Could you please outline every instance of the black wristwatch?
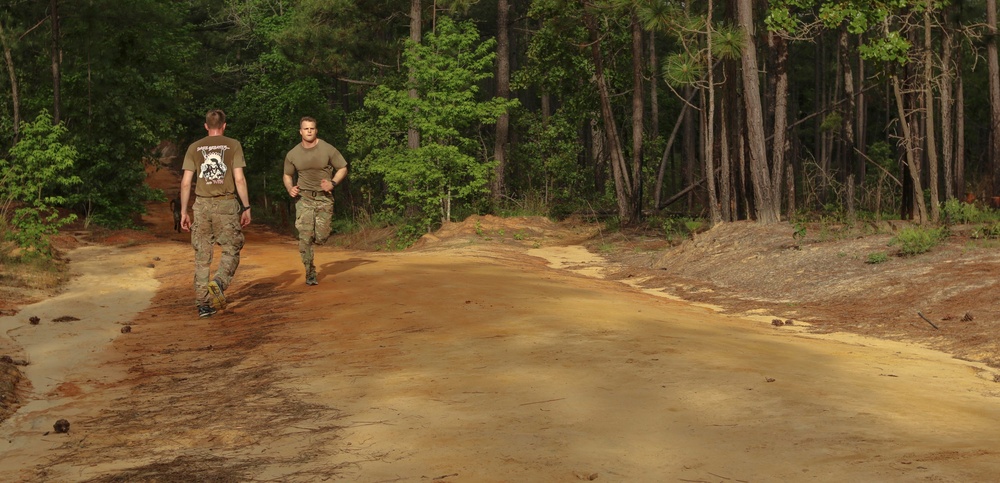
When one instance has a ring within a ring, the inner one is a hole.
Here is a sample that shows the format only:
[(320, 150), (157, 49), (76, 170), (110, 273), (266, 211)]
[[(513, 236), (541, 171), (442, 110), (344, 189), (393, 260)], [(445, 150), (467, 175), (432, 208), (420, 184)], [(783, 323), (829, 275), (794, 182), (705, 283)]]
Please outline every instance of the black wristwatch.
[(338, 185), (338, 182), (332, 179), (331, 178), (331, 182), (334, 187)]

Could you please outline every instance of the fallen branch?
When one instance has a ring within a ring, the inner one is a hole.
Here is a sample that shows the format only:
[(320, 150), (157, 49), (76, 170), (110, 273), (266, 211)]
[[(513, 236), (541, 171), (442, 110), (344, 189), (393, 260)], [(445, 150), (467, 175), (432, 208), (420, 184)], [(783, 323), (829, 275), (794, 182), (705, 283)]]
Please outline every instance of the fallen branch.
[(935, 329), (939, 329), (933, 322), (926, 317), (919, 311), (916, 313)]

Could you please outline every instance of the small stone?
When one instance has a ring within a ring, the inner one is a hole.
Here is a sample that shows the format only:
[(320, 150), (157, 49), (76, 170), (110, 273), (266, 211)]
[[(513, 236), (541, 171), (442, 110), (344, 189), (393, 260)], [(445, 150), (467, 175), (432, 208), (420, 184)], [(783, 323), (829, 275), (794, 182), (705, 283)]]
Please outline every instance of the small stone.
[(779, 327), (784, 325), (784, 322), (779, 319), (773, 319), (771, 323), (773, 324), (771, 325), (777, 326)]
[(70, 425), (69, 421), (65, 419), (59, 419), (54, 425), (54, 429), (56, 433), (68, 433)]
[(30, 324), (34, 325), (38, 325), (40, 322), (40, 318), (36, 316), (31, 316), (29, 319)]
[(126, 325), (121, 328), (121, 333), (130, 333), (131, 331), (131, 327), (130, 325)]

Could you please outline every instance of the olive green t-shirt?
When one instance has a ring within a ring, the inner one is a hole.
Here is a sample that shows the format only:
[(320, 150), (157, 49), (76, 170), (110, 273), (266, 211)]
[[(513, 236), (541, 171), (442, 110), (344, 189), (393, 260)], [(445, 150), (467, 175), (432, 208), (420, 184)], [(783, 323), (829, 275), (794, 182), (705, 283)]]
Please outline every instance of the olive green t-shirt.
[(335, 171), (348, 166), (347, 162), (338, 149), (319, 138), (318, 143), (311, 148), (306, 149), (300, 142), (287, 153), (284, 164), (284, 174), (292, 176), (298, 173), (297, 185), (301, 190), (322, 191), (321, 180), (331, 180)]
[(236, 193), (234, 177), (231, 171), (235, 168), (246, 168), (245, 160), (241, 142), (225, 136), (207, 136), (195, 142), (188, 148), (183, 162), (182, 169), (194, 172), (197, 177), (195, 188), (195, 195), (201, 197), (213, 197), (227, 195)]

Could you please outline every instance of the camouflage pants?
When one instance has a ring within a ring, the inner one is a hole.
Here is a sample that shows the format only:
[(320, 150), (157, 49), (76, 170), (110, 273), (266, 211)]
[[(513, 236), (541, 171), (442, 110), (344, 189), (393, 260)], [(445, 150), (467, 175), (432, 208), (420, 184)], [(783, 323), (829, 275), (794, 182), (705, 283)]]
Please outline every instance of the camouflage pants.
[(325, 196), (311, 197), (302, 196), (296, 203), (296, 215), (295, 226), (299, 235), (299, 252), (307, 275), (315, 273), (313, 245), (322, 245), (328, 240), (332, 230), (331, 223), (333, 211), (333, 198)]
[(240, 262), (240, 252), (244, 244), (244, 237), (240, 223), (239, 205), (236, 199), (211, 198), (196, 198), (193, 207), (193, 218), (191, 242), (195, 252), (195, 267), (194, 284), (196, 305), (209, 304), (209, 295), (207, 286), (209, 282), (215, 244), (221, 245), (221, 257), (214, 278), (218, 279), (222, 288), (228, 287)]

